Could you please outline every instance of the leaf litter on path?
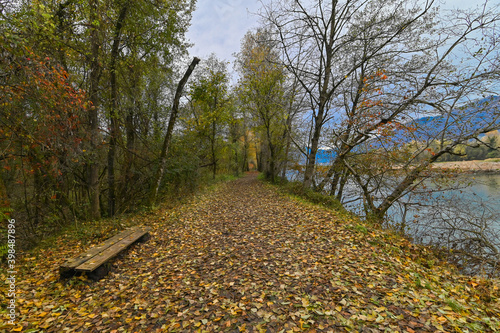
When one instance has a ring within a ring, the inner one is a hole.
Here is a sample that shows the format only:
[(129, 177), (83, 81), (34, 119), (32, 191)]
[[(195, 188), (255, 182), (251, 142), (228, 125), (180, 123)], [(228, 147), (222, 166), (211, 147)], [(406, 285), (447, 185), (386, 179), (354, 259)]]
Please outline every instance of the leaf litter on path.
[(102, 280), (92, 283), (83, 278), (76, 277), (66, 281), (58, 279), (58, 267), (66, 257), (79, 253), (77, 248), (42, 250), (38, 258), (25, 258), (18, 279), (18, 325), (13, 329), (44, 332), (365, 332), (492, 332), (500, 330), (500, 310), (498, 281), (460, 276), (450, 266), (436, 263), (427, 249), (413, 245), (403, 238), (369, 226), (351, 216), (302, 202), (279, 193), (276, 188), (258, 181), (253, 174), (205, 193), (189, 204), (167, 211), (159, 211), (142, 222), (153, 227), (152, 237), (148, 242), (135, 246), (114, 262), (111, 273)]

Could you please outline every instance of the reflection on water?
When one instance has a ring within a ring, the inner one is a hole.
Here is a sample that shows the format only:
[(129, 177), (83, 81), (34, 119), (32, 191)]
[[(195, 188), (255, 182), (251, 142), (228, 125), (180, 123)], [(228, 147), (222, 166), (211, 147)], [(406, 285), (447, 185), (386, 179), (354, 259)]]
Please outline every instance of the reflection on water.
[(468, 190), (472, 193), (474, 193), (482, 198), (487, 199), (492, 199), (499, 203), (500, 195), (500, 175), (494, 174), (481, 174), (477, 175), (470, 175), (472, 184)]
[[(443, 207), (450, 207), (455, 206), (459, 210), (466, 208), (470, 215), (479, 215), (483, 214), (485, 209), (492, 211), (496, 211), (500, 210), (500, 174), (465, 174), (460, 176), (453, 182), (441, 190), (435, 183), (429, 181), (426, 184), (431, 192), (418, 194), (406, 198), (409, 203), (405, 207), (419, 207), (417, 208), (409, 208), (410, 212), (406, 212), (407, 216), (412, 216), (413, 211), (418, 217), (436, 213), (428, 210)], [(397, 208), (393, 207), (388, 213), (388, 216), (397, 222), (401, 222), (401, 212), (398, 212)], [(500, 228), (500, 215), (497, 215), (493, 222), (496, 228)]]
[[(500, 174), (464, 174), (451, 181), (444, 185), (439, 183), (439, 181), (425, 181), (425, 189), (402, 197), (401, 203), (402, 207), (393, 206), (388, 212), (387, 216), (391, 220), (398, 223), (402, 221), (402, 213), (408, 218), (415, 215), (419, 217), (426, 213), (426, 209), (436, 208), (436, 202), (440, 200), (459, 205), (463, 204), (468, 206), (471, 211), (483, 209), (483, 205), (488, 205), (490, 208), (500, 210)], [(347, 194), (344, 199), (346, 208), (360, 215), (363, 215), (362, 202), (362, 194), (353, 183), (346, 187)], [(390, 190), (382, 188), (381, 193), (387, 195)], [(497, 220), (499, 228), (500, 226), (500, 213)]]
[[(492, 212), (498, 212), (493, 222), (496, 229), (500, 230), (500, 174), (486, 173), (478, 173), (476, 174), (464, 174), (458, 177), (451, 183), (447, 184), (446, 189), (439, 190), (438, 185), (431, 181), (426, 182), (426, 186), (429, 191), (423, 191), (409, 195), (403, 198), (402, 202), (399, 206), (395, 205), (389, 210), (387, 215), (389, 219), (396, 223), (409, 222), (414, 219), (420, 219), (425, 215), (433, 212), (440, 205), (436, 205), (436, 201), (441, 201), (441, 205), (455, 205), (462, 208), (466, 207), (469, 212), (481, 215), (486, 206)], [(362, 200), (362, 194), (353, 183), (346, 185), (344, 192), (345, 195), (343, 204), (349, 210), (361, 216), (363, 215)], [(286, 176), (290, 180), (300, 180), (300, 174), (295, 171), (289, 171)], [(324, 190), (329, 191), (328, 187)]]
[[(500, 209), (500, 174), (486, 173), (479, 173), (477, 174), (465, 174), (457, 178), (448, 188), (459, 187), (458, 189), (449, 189), (442, 191), (433, 192), (432, 196), (435, 197), (453, 198), (457, 200), (462, 200), (471, 199), (475, 202), (489, 202), (495, 208)], [(362, 214), (362, 203), (361, 192), (358, 191), (353, 184), (347, 184), (345, 188), (346, 196), (344, 204), (347, 208), (356, 213)], [(301, 180), (301, 175), (295, 171), (287, 171), (287, 178), (292, 181)], [(437, 191), (437, 186), (430, 181), (425, 184), (433, 190)], [(414, 195), (413, 198), (421, 200), (423, 196), (430, 195), (424, 192), (419, 195)], [(396, 212), (393, 209), (389, 214)], [(498, 221), (500, 227), (500, 214)], [(328, 192), (328, 187), (324, 189)], [(475, 209), (472, 205), (470, 208)]]

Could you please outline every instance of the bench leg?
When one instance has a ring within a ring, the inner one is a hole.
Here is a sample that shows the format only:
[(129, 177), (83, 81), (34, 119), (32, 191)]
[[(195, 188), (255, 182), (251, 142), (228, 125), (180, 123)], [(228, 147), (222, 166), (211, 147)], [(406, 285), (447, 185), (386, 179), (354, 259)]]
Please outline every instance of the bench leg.
[(78, 272), (73, 269), (66, 269), (60, 268), (59, 272), (60, 274), (60, 279), (64, 279), (71, 278), (71, 277), (80, 275), (80, 272)]
[(87, 274), (88, 278), (92, 280), (93, 281), (97, 281), (101, 279), (107, 275), (109, 273), (110, 269), (110, 265), (107, 263), (105, 263), (93, 271), (88, 273)]
[(142, 243), (148, 241), (151, 237), (152, 236), (148, 233), (146, 233), (146, 234), (140, 237), (137, 241), (138, 243)]

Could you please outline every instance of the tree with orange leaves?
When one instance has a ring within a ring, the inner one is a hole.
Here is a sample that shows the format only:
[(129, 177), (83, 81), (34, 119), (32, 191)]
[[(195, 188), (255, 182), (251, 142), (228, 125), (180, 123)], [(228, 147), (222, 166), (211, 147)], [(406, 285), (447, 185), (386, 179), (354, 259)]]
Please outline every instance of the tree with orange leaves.
[[(68, 189), (72, 178), (72, 170), (82, 163), (81, 157), (82, 151), (81, 144), (85, 137), (81, 122), (87, 107), (85, 93), (73, 85), (67, 72), (48, 57), (38, 55), (21, 40), (11, 35), (0, 36), (0, 72), (0, 103), (2, 110), (0, 117), (0, 157), (2, 180), (9, 180), (8, 184), (2, 184), (11, 199), (21, 206), (15, 208), (15, 214), (25, 213), (24, 219), (32, 228), (39, 224), (47, 214), (42, 213), (46, 207), (58, 205), (71, 206)], [(3, 205), (9, 207), (11, 200), (4, 198)]]

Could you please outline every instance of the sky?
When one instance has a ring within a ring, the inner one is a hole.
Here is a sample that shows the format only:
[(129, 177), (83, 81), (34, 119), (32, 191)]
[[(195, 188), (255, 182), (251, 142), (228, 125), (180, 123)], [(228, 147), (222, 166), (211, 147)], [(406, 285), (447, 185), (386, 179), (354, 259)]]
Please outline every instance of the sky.
[[(235, 53), (239, 52), (242, 39), (247, 31), (258, 26), (259, 17), (255, 15), (261, 7), (261, 2), (258, 0), (197, 0), (196, 9), (193, 15), (187, 37), (194, 46), (189, 49), (190, 55), (199, 57), (204, 60), (210, 53), (215, 53), (219, 59), (233, 62)], [(437, 0), (443, 3), (442, 7), (450, 9), (456, 8), (474, 7), (485, 0)], [(494, 4), (497, 0), (489, 0), (490, 4)]]
[(196, 44), (189, 50), (191, 56), (197, 56), (203, 59), (212, 53), (215, 53), (219, 59), (230, 61), (234, 60), (233, 54), (239, 52), (242, 39), (248, 30), (258, 26), (258, 16), (250, 14), (257, 12), (261, 5), (258, 0), (197, 0), (196, 8), (192, 18), (192, 24), (188, 31), (187, 36), (191, 43)]

